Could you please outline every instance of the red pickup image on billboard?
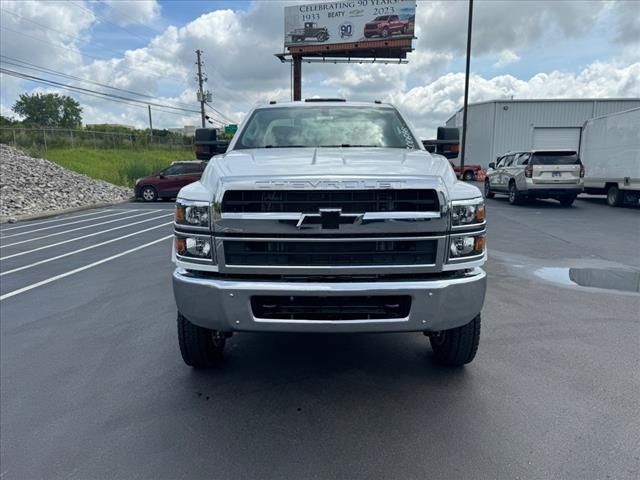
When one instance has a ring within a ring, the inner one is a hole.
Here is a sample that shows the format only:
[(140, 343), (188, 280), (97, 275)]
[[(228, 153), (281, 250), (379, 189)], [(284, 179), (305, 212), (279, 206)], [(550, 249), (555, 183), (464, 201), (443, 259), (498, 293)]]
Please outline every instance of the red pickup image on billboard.
[(411, 18), (401, 18), (397, 15), (385, 15), (377, 17), (373, 20), (366, 23), (364, 29), (364, 36), (367, 38), (378, 36), (383, 38), (387, 38), (394, 34), (401, 34), (405, 35), (409, 34), (413, 34), (414, 20)]

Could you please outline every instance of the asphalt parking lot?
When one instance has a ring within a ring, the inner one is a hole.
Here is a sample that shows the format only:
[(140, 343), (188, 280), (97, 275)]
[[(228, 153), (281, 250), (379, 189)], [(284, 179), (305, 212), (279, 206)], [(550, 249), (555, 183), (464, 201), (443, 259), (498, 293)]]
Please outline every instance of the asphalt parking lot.
[(0, 291), (1, 441), (0, 479), (290, 478), (473, 479), (498, 478), (623, 479), (640, 477), (640, 293), (640, 210), (631, 208), (609, 208), (601, 198), (578, 199), (571, 209), (552, 201), (540, 201), (521, 207), (511, 207), (503, 196), (488, 201), (489, 282), (479, 354), (471, 365), (458, 371), (439, 367), (431, 362), (427, 338), (419, 334), (369, 335), (279, 335), (237, 334), (229, 341), (224, 368), (208, 372), (196, 372), (183, 365), (178, 349), (170, 274), (171, 203), (129, 204), (50, 219), (0, 226)]

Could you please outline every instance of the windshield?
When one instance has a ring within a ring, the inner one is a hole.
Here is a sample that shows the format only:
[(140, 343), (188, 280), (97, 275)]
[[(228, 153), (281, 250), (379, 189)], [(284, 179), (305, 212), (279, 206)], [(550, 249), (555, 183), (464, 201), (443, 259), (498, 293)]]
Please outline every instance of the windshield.
[(379, 16), (375, 18), (374, 21), (384, 21), (388, 20), (389, 17), (387, 16)]
[(532, 156), (531, 165), (568, 165), (581, 164), (576, 152), (537, 152)]
[(376, 147), (418, 149), (418, 144), (406, 124), (394, 108), (369, 107), (318, 106), (316, 107), (281, 108), (268, 108), (256, 110), (247, 123), (235, 145), (235, 149), (290, 147)]

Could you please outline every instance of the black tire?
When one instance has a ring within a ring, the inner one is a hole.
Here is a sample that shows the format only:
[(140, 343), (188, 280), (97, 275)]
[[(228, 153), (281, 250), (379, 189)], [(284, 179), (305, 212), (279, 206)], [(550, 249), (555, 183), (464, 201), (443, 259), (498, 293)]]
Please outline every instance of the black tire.
[(515, 182), (512, 181), (509, 185), (509, 194), (508, 198), (511, 205), (519, 205), (522, 203), (523, 199), (522, 195), (519, 192), (515, 183)]
[(611, 185), (607, 190), (607, 205), (614, 207), (622, 206), (624, 200), (623, 195), (620, 191), (616, 185)]
[(474, 175), (473, 171), (467, 170), (469, 171), (465, 171), (463, 175), (463, 180), (466, 181), (471, 181), (474, 179)]
[(574, 202), (576, 198), (575, 196), (567, 196), (565, 197), (561, 197), (559, 200), (560, 204), (564, 207), (571, 207)]
[(318, 33), (317, 39), (319, 42), (323, 42), (327, 40), (328, 39), (328, 35), (325, 33), (320, 33), (319, 35)]
[(142, 201), (149, 202), (154, 202), (158, 199), (158, 195), (157, 191), (154, 187), (150, 186), (145, 186), (140, 189), (140, 197)]
[(479, 344), (481, 324), (481, 317), (479, 313), (472, 321), (464, 326), (440, 332), (436, 335), (431, 335), (430, 339), (435, 361), (442, 365), (453, 367), (458, 367), (470, 363), (475, 358)]
[(384, 38), (388, 38), (390, 34), (389, 30), (388, 28), (384, 28), (381, 33), (381, 36)]
[(405, 26), (403, 26), (402, 30), (402, 34), (407, 34), (408, 30), (408, 28), (405, 24)]
[(177, 322), (179, 344), (182, 357), (185, 363), (190, 366), (196, 368), (209, 368), (215, 366), (222, 360), (224, 348), (226, 341), (225, 336), (216, 331), (197, 326), (188, 321), (184, 316), (178, 313)]
[(486, 179), (484, 183), (484, 191), (485, 197), (491, 199), (495, 197), (495, 193), (493, 192), (492, 192), (489, 179)]

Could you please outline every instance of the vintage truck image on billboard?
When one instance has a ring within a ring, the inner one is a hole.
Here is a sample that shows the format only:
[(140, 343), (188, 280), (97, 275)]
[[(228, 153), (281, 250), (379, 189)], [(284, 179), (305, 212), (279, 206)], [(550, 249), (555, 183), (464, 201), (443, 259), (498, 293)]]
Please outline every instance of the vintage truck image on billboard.
[(318, 27), (316, 23), (312, 22), (305, 22), (304, 27), (302, 28), (298, 28), (289, 33), (292, 42), (296, 43), (300, 42), (304, 42), (308, 40), (320, 42), (326, 42), (330, 37), (328, 29), (325, 27)]

